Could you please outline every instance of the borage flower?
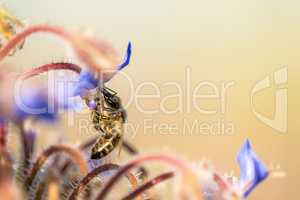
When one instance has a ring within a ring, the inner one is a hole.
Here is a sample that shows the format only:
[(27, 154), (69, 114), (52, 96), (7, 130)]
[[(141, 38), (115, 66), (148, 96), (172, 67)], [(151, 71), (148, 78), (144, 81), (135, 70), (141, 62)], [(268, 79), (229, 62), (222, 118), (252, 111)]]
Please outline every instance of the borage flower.
[(254, 188), (268, 176), (268, 172), (262, 162), (258, 159), (256, 155), (252, 150), (249, 140), (246, 140), (240, 151), (237, 156), (237, 159), (240, 166), (241, 174), (240, 179), (230, 176), (225, 175), (223, 176), (218, 174), (208, 163), (204, 163), (202, 167), (199, 171), (198, 169), (200, 181), (202, 185), (205, 199), (234, 199), (238, 198), (240, 199), (247, 198)]
[(45, 88), (34, 86), (33, 85), (27, 86), (29, 85), (24, 86), (23, 83), (24, 83), (22, 79), (18, 79), (19, 76), (10, 75), (2, 73), (0, 89), (2, 93), (0, 97), (0, 117), (3, 120), (10, 121), (21, 122), (28, 118), (39, 119), (37, 120), (55, 121), (57, 118), (59, 109), (62, 108), (68, 107), (67, 105), (63, 105), (59, 103), (58, 99), (55, 99), (55, 97), (50, 97), (46, 92)]
[(104, 73), (103, 71), (101, 77), (89, 70), (82, 70), (80, 73), (78, 81), (75, 87), (73, 92), (72, 92), (74, 96), (79, 96), (77, 95), (83, 96), (90, 90), (94, 89), (99, 86), (99, 82), (103, 82), (104, 83), (110, 80), (113, 76), (115, 74), (119, 71), (126, 67), (130, 63), (132, 48), (131, 42), (129, 42), (127, 48), (127, 50), (122, 63), (118, 65), (117, 65), (116, 69), (112, 72), (110, 71), (106, 71), (110, 74), (107, 77), (104, 70)]
[[(118, 69), (116, 68), (122, 68), (126, 63), (119, 65), (117, 64), (121, 63), (121, 59), (116, 50), (108, 43), (104, 41), (86, 35), (79, 32), (70, 31), (66, 30), (62, 27), (49, 25), (48, 23), (43, 25), (33, 25), (28, 27), (21, 32), (15, 35), (4, 47), (0, 49), (0, 61), (6, 57), (17, 45), (23, 41), (32, 34), (40, 32), (45, 33), (51, 34), (61, 38), (69, 44), (78, 59), (87, 66), (90, 71), (92, 71), (102, 77), (104, 82), (105, 82), (112, 78), (115, 73)], [(129, 62), (129, 60), (126, 61)]]
[(13, 108), (13, 118), (19, 121), (22, 121), (27, 118), (30, 117), (37, 119), (39, 119), (49, 121), (55, 121), (57, 118), (57, 107), (52, 107), (53, 102), (52, 104), (48, 99), (48, 95), (47, 95), (41, 90), (32, 88), (29, 90), (24, 90), (19, 94), (21, 95), (15, 95), (15, 100)]
[(268, 171), (262, 162), (258, 159), (256, 155), (252, 149), (249, 140), (246, 140), (246, 141), (238, 154), (237, 158), (240, 168), (241, 173), (240, 178), (239, 184), (242, 189), (243, 193), (243, 196), (246, 198), (258, 184), (262, 182), (268, 175)]

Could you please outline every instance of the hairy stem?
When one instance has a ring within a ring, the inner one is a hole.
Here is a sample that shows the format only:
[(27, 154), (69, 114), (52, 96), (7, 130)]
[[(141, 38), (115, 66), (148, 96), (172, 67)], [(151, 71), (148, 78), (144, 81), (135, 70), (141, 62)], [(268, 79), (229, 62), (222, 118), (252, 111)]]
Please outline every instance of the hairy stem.
[[(44, 193), (48, 188), (48, 194), (49, 192), (49, 186), (52, 184), (59, 184), (58, 182), (58, 178), (56, 174), (56, 173), (53, 172), (52, 169), (50, 169), (47, 171), (47, 175), (45, 176), (44, 180), (39, 183), (38, 187), (35, 192), (34, 199), (35, 200), (39, 200), (43, 199)], [(52, 191), (52, 195), (56, 195), (54, 191), (54, 194)]]
[[(137, 149), (131, 144), (128, 141), (124, 140), (122, 144), (123, 148), (130, 154), (133, 155), (138, 155), (139, 153)], [(139, 170), (143, 179), (144, 179), (148, 176), (148, 172), (147, 171), (144, 167), (140, 167)]]
[(103, 200), (109, 193), (109, 192), (117, 181), (122, 177), (121, 175), (127, 172), (131, 169), (141, 164), (142, 163), (152, 161), (157, 161), (164, 162), (172, 166), (174, 166), (181, 172), (182, 176), (185, 186), (189, 186), (190, 188), (189, 189), (193, 192), (195, 196), (198, 200), (202, 200), (202, 192), (199, 187), (200, 187), (198, 181), (197, 176), (193, 170), (186, 164), (182, 161), (174, 157), (168, 155), (160, 154), (150, 154), (152, 155), (147, 155), (141, 156), (126, 164), (118, 170), (116, 174), (111, 177), (110, 179), (98, 195), (96, 199), (99, 200)]
[[(133, 155), (137, 155), (138, 153), (138, 152), (135, 147), (128, 142), (127, 141), (123, 141), (122, 146), (129, 154)], [(83, 151), (89, 148), (97, 141), (97, 137), (95, 137), (83, 142), (83, 143), (79, 145), (79, 149)], [(62, 166), (59, 173), (64, 174), (69, 167), (71, 163), (68, 159)], [(147, 177), (148, 173), (146, 169), (144, 167), (140, 167), (139, 170), (140, 171), (143, 178), (146, 177)]]
[(7, 150), (7, 136), (8, 132), (7, 131), (8, 125), (6, 121), (0, 121), (0, 175), (1, 177), (1, 173), (6, 176), (7, 175), (11, 174), (12, 168), (12, 160), (10, 155)]
[(117, 66), (121, 61), (120, 57), (115, 50), (109, 45), (103, 42), (100, 42), (90, 38), (85, 37), (81, 34), (68, 31), (65, 31), (62, 27), (44, 24), (39, 25), (33, 25), (28, 27), (21, 32), (15, 35), (0, 51), (0, 61), (6, 57), (17, 45), (23, 41), (28, 37), (34, 33), (46, 33), (53, 34), (61, 38), (69, 43), (80, 60), (84, 62), (92, 71), (99, 73), (100, 77), (105, 82), (109, 80), (113, 76), (117, 70)]
[[(114, 170), (119, 169), (119, 166), (115, 164), (105, 164), (94, 169), (82, 179), (78, 185), (74, 189), (71, 194), (69, 198), (69, 200), (75, 200), (78, 195), (88, 184), (91, 180), (97, 176), (102, 173), (110, 170)], [(129, 173), (125, 175), (126, 176), (131, 184), (132, 188), (137, 188), (138, 184), (137, 180), (135, 176)]]
[(68, 37), (68, 34), (62, 28), (54, 26), (44, 25), (34, 25), (36, 26), (31, 26), (25, 29), (21, 32), (15, 35), (0, 51), (0, 60), (1, 60), (7, 56), (15, 47), (16, 46), (23, 41), (29, 36), (34, 33), (41, 32), (48, 32), (59, 36), (65, 39), (69, 38)]
[(34, 144), (30, 144), (27, 137), (26, 138), (26, 133), (24, 129), (23, 123), (21, 123), (19, 127), (20, 131), (19, 129), (20, 138), (22, 146), (22, 151), (21, 151), (23, 162), (22, 160), (21, 173), (24, 174), (26, 176), (28, 172), (28, 168), (30, 167), (30, 159), (31, 161), (33, 147), (29, 146)]
[(85, 160), (79, 151), (73, 148), (66, 145), (58, 144), (60, 145), (55, 145), (51, 146), (40, 154), (37, 159), (32, 168), (25, 182), (28, 189), (30, 187), (36, 175), (41, 168), (42, 166), (52, 154), (56, 153), (61, 152), (67, 153), (77, 165), (78, 166), (80, 171), (83, 175), (87, 174), (88, 170), (88, 167), (85, 161)]
[(152, 187), (160, 183), (173, 177), (174, 177), (174, 172), (166, 172), (146, 182), (142, 185), (140, 186), (132, 192), (126, 196), (121, 199), (124, 200), (129, 200), (134, 199), (142, 193), (148, 190)]
[[(83, 151), (90, 147), (96, 142), (97, 138), (95, 137), (96, 138), (89, 139), (86, 141), (85, 141), (79, 145), (79, 149), (82, 151)], [(62, 166), (60, 170), (60, 173), (63, 174), (65, 173), (71, 164), (71, 161), (69, 160), (67, 160)]]
[(80, 73), (81, 69), (80, 67), (75, 64), (69, 63), (49, 63), (51, 64), (46, 64), (30, 70), (21, 74), (20, 77), (20, 78), (24, 80), (41, 74), (52, 70), (70, 70), (77, 73)]
[(75, 200), (78, 195), (91, 180), (101, 173), (111, 170), (115, 170), (119, 168), (119, 166), (114, 164), (106, 164), (101, 166), (100, 166), (94, 169), (85, 176), (80, 182), (73, 190), (69, 198), (69, 200)]
[(7, 139), (7, 127), (8, 125), (6, 121), (0, 121), (0, 151), (3, 152), (1, 151), (6, 151)]

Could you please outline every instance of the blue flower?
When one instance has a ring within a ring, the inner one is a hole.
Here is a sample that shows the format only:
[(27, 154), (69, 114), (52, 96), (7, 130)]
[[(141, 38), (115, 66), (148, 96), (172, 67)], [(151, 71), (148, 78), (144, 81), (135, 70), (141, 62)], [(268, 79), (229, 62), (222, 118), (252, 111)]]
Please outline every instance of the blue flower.
[(258, 159), (256, 155), (252, 150), (249, 140), (246, 140), (246, 141), (238, 154), (237, 158), (240, 168), (241, 173), (240, 182), (240, 186), (245, 189), (244, 193), (244, 197), (247, 197), (257, 185), (265, 179), (268, 175), (268, 171), (262, 162)]
[(14, 120), (21, 121), (29, 117), (49, 121), (55, 121), (57, 118), (57, 112), (58, 110), (56, 102), (53, 102), (53, 104), (50, 104), (48, 97), (43, 91), (31, 88), (31, 90), (24, 90), (20, 92), (19, 96), (15, 96), (14, 109), (12, 115), (14, 119)]
[[(95, 76), (93, 72), (86, 70), (82, 70), (79, 76), (79, 78), (77, 84), (76, 84), (72, 93), (73, 96), (83, 95), (84, 94), (88, 91), (94, 89), (98, 86), (99, 81)], [(131, 42), (129, 42), (127, 48), (127, 50), (122, 63), (117, 66), (117, 71), (121, 70), (128, 65), (129, 65), (131, 57), (132, 50), (132, 46)]]
[(126, 54), (123, 60), (123, 64), (122, 62), (119, 66), (118, 64), (118, 70), (120, 70), (127, 66), (128, 65), (129, 65), (131, 57), (132, 50), (132, 46), (131, 42), (129, 42), (127, 48)]
[(77, 83), (73, 92), (73, 95), (76, 96), (81, 95), (88, 91), (89, 90), (96, 88), (98, 85), (98, 81), (91, 72), (86, 70), (82, 70), (79, 76), (79, 78), (78, 83)]

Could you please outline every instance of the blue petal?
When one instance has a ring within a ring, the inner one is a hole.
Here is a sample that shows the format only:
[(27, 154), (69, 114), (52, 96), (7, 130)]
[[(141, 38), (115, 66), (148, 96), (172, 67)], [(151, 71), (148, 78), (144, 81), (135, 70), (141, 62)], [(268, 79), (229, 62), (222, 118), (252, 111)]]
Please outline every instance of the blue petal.
[(21, 97), (17, 100), (20, 102), (15, 102), (15, 109), (13, 114), (15, 119), (19, 120), (23, 120), (28, 117), (31, 117), (44, 120), (51, 121), (55, 121), (57, 118), (57, 110), (53, 109), (49, 109), (50, 105), (48, 101), (48, 97), (41, 91), (33, 91), (35, 90), (30, 91), (26, 90), (28, 91), (20, 93)]
[[(78, 83), (76, 83), (74, 90), (73, 88), (72, 96), (76, 96), (81, 95), (85, 93), (90, 90), (95, 89), (98, 85), (99, 80), (95, 78), (94, 73), (87, 70), (82, 70), (79, 77)], [(120, 70), (129, 65), (131, 57), (132, 50), (132, 46), (131, 42), (129, 42), (127, 48), (126, 55), (125, 55), (122, 63), (117, 66), (117, 69)]]
[(73, 91), (73, 96), (76, 96), (81, 95), (88, 91), (89, 90), (96, 88), (98, 85), (98, 80), (94, 77), (92, 72), (86, 70), (82, 70), (79, 76), (79, 79), (77, 84), (76, 85), (74, 90)]
[(247, 197), (256, 186), (261, 182), (268, 176), (268, 172), (266, 168), (262, 162), (258, 159), (256, 155), (252, 150), (249, 140), (246, 140), (246, 141), (238, 154), (237, 158), (240, 168), (241, 174), (240, 181), (240, 185), (247, 188), (245, 188), (244, 197)]
[(130, 41), (128, 44), (128, 45), (125, 57), (124, 56), (123, 62), (119, 65), (117, 66), (118, 70), (120, 70), (127, 66), (128, 65), (129, 65), (131, 57), (132, 50), (132, 46)]
[(74, 111), (78, 111), (82, 110), (85, 106), (85, 104), (82, 100), (75, 98), (71, 98), (69, 97), (73, 97), (74, 89), (78, 84), (78, 82), (75, 84), (73, 81), (72, 84), (68, 84), (66, 81), (66, 84), (62, 85), (60, 85), (61, 87), (54, 88), (57, 90), (51, 95), (54, 97), (57, 104), (57, 107), (63, 110), (67, 110), (70, 111), (70, 110)]

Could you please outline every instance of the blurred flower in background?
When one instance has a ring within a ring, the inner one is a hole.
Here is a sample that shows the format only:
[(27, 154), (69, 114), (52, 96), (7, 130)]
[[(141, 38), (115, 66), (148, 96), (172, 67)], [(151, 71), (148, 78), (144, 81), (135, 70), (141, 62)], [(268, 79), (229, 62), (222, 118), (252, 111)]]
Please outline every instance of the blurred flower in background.
[(238, 154), (237, 159), (239, 163), (240, 167), (241, 174), (240, 181), (240, 187), (242, 187), (244, 191), (244, 197), (247, 197), (256, 186), (265, 179), (268, 175), (268, 171), (262, 162), (258, 159), (256, 155), (253, 151), (249, 140), (246, 140), (239, 153)]

